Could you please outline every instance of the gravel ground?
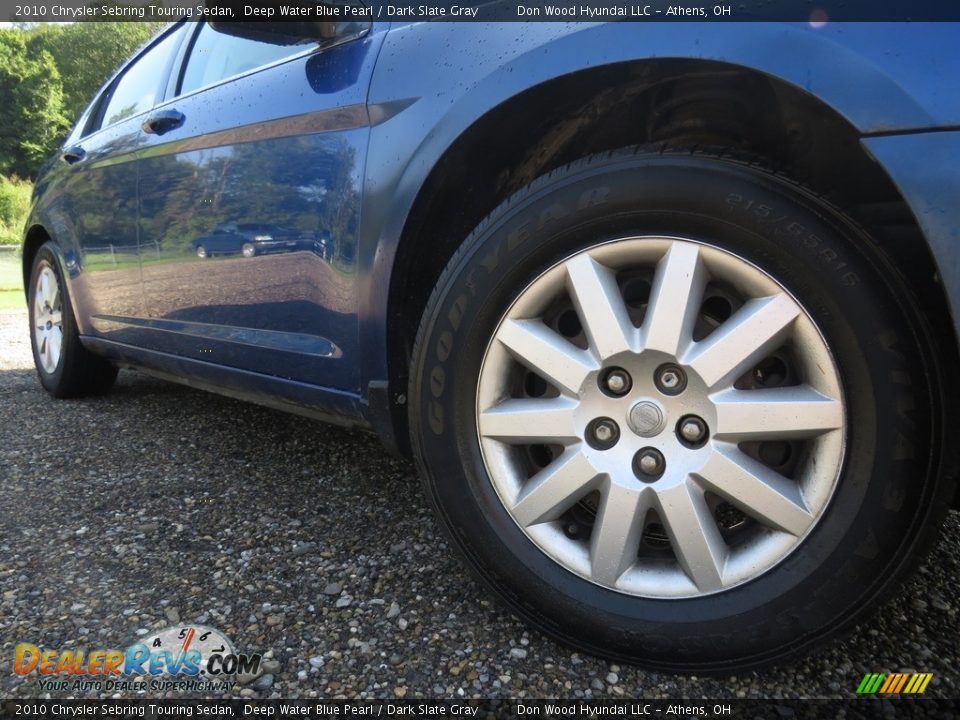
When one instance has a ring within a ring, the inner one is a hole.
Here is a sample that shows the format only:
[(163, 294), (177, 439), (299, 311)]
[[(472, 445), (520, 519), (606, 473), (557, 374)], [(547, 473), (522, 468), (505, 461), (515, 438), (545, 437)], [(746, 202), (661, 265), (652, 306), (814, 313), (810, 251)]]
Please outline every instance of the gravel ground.
[(564, 648), (528, 629), (490, 599), (459, 565), (422, 497), (411, 464), (387, 455), (374, 439), (124, 371), (110, 396), (83, 401), (56, 401), (43, 394), (32, 369), (24, 311), (0, 312), (0, 697), (37, 697), (36, 676), (13, 676), (10, 664), (17, 641), (49, 647), (124, 647), (139, 636), (181, 620), (205, 623), (224, 631), (241, 651), (269, 653), (266, 676), (238, 691), (246, 697), (518, 697), (619, 698), (850, 697), (864, 672), (910, 670), (935, 672), (927, 696), (960, 696), (957, 589), (960, 584), (960, 516), (952, 512), (938, 549), (896, 601), (850, 637), (788, 667), (730, 677), (671, 676), (615, 665)]

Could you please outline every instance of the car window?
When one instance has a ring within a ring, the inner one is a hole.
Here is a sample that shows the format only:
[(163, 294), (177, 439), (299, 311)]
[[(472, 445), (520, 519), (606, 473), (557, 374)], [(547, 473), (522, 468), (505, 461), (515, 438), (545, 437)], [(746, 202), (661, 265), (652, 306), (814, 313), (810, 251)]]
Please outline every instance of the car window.
[(304, 51), (304, 45), (280, 45), (258, 40), (242, 38), (220, 33), (204, 22), (195, 40), (189, 56), (180, 87), (180, 94), (184, 94), (298, 53)]
[(181, 36), (181, 32), (173, 32), (138, 58), (115, 83), (102, 115), (101, 127), (105, 127), (148, 110), (156, 103), (169, 61), (178, 47)]

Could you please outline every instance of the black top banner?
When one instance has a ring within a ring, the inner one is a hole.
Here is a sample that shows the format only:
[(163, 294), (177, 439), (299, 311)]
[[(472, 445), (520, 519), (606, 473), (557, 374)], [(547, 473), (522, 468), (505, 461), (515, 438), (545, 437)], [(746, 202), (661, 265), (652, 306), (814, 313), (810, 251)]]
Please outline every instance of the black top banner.
[(23, 2), (0, 0), (0, 21), (28, 22), (201, 20), (209, 18), (256, 22), (328, 20), (333, 21), (413, 21), (630, 22), (725, 22), (782, 21), (822, 24), (832, 22), (960, 22), (960, 0), (746, 0), (727, 2), (688, 0), (669, 2), (658, 0), (605, 0), (490, 0), (483, 2), (436, 0), (429, 2), (381, 2), (377, 0), (130, 0), (126, 2), (98, 2), (94, 0), (40, 0)]

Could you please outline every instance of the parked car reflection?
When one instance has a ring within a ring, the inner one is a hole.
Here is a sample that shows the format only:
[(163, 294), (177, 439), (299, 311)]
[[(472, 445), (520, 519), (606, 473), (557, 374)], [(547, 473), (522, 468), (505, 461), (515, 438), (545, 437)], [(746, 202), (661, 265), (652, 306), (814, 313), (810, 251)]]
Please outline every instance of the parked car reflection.
[(315, 251), (322, 256), (324, 244), (313, 234), (266, 224), (248, 223), (223, 223), (214, 227), (210, 234), (199, 237), (192, 241), (192, 249), (200, 258), (208, 258), (218, 254), (241, 254), (245, 257), (252, 257), (269, 253), (303, 250)]

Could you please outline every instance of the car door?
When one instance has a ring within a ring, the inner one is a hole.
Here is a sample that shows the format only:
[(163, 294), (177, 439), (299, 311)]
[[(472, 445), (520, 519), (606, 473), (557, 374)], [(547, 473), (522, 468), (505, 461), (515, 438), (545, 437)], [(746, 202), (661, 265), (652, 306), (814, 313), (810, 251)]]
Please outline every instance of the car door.
[(71, 289), (84, 313), (80, 319), (85, 332), (106, 335), (123, 332), (127, 325), (118, 319), (142, 315), (143, 311), (137, 220), (137, 152), (141, 136), (141, 123), (161, 92), (185, 29), (182, 25), (158, 37), (109, 84), (87, 118), (68, 140), (62, 154), (62, 162), (68, 165), (63, 176), (63, 192), (58, 194), (57, 204), (58, 217), (69, 219), (76, 242), (77, 257), (71, 263)]
[[(355, 259), (363, 167), (369, 130), (365, 99), (379, 34), (364, 30), (355, 37), (340, 37), (334, 42), (285, 45), (227, 34), (203, 22), (196, 29), (165, 102), (148, 117), (139, 180), (141, 245), (144, 249), (143, 279), (147, 310), (140, 344), (162, 352), (337, 389), (357, 391)], [(236, 230), (211, 253), (205, 243), (228, 227)]]

